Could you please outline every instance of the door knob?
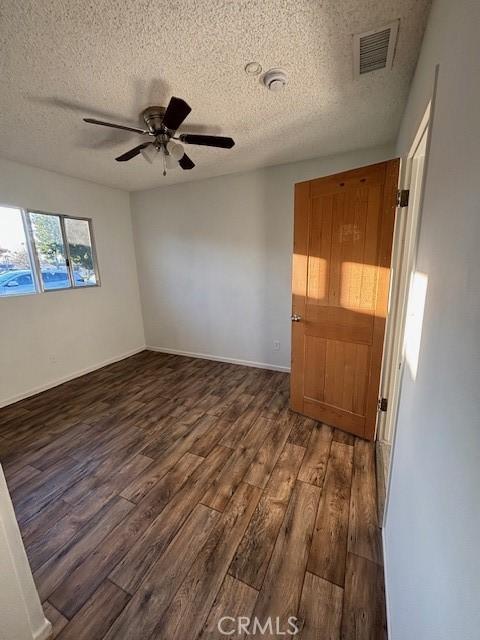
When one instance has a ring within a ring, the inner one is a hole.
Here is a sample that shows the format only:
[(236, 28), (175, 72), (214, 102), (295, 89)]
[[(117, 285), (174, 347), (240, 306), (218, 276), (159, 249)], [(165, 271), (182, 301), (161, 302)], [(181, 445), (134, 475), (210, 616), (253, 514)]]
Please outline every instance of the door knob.
[(292, 314), (291, 317), (292, 322), (300, 322), (301, 320), (302, 319), (300, 315), (296, 314)]

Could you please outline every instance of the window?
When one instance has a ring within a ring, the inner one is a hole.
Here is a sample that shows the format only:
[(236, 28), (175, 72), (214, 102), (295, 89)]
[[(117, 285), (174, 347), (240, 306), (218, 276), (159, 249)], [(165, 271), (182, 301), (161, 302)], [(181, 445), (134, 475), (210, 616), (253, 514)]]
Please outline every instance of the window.
[(40, 270), (40, 275), (43, 285), (44, 290), (67, 288), (71, 286), (69, 275), (67, 272), (67, 265), (68, 261), (65, 248), (62, 231), (60, 217), (52, 215), (40, 213), (29, 213), (35, 248), (38, 259)]
[(27, 240), (27, 234), (21, 209), (10, 207), (0, 207), (0, 296), (27, 294), (36, 293), (36, 287), (32, 270), (31, 254)]
[(86, 219), (0, 206), (0, 296), (7, 296), (50, 291), (73, 288), (84, 288), (99, 285), (98, 269), (96, 260), (91, 219)]
[(94, 260), (91, 233), (89, 221), (83, 219), (65, 218), (65, 228), (69, 254), (74, 278), (75, 286), (87, 286), (97, 284), (96, 275), (94, 267)]

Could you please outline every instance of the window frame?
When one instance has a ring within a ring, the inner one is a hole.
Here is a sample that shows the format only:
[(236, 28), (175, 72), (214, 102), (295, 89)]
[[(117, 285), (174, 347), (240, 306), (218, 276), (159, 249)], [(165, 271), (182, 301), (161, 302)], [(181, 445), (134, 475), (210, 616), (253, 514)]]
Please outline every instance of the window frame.
[[(33, 295), (41, 293), (50, 293), (62, 291), (68, 291), (97, 288), (101, 286), (101, 282), (96, 245), (93, 228), (93, 220), (87, 217), (43, 211), (39, 209), (27, 208), (16, 205), (0, 203), (0, 206), (17, 209), (20, 213), (26, 241), (26, 246), (31, 266), (32, 275), (35, 287), (35, 292), (6, 296), (6, 298), (16, 297), (20, 297), (24, 295)], [(59, 218), (60, 229), (65, 252), (66, 267), (68, 276), (69, 286), (64, 288), (59, 288), (45, 289), (43, 279), (41, 276), (41, 267), (30, 214), (36, 214), (52, 216)], [(79, 220), (87, 222), (91, 246), (93, 269), (95, 276), (95, 284), (90, 284), (82, 286), (76, 284), (74, 276), (73, 265), (71, 257), (65, 222), (66, 219)]]
[[(65, 249), (69, 264), (69, 272), (73, 284), (72, 289), (86, 289), (101, 286), (100, 275), (98, 264), (97, 252), (96, 247), (93, 230), (93, 222), (91, 218), (62, 214), (45, 214), (47, 215), (59, 215), (62, 233), (65, 243)], [(95, 284), (90, 284), (86, 286), (76, 286), (73, 274), (73, 267), (70, 252), (70, 248), (65, 223), (66, 219), (86, 221), (88, 225), (89, 235), (91, 244), (93, 269), (95, 276)], [(36, 212), (40, 214), (44, 212)]]

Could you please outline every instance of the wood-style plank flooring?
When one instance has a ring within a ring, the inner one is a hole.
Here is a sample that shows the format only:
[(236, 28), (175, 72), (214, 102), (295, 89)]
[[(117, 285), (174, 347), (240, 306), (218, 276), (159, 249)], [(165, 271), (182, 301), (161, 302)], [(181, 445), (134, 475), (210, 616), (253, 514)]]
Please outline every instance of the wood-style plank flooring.
[[(301, 640), (386, 640), (382, 559), (377, 515), (374, 445), (293, 413), (288, 408), (288, 374), (145, 351), (137, 355), (0, 410), (0, 455), (32, 570), (47, 615), (59, 640), (207, 640), (248, 637), (243, 633), (224, 636), (217, 625), (223, 616), (256, 618), (265, 630), (253, 637), (292, 637), (277, 635), (275, 630), (288, 631), (290, 615), (298, 619)], [(224, 621), (226, 631), (233, 629), (231, 621)]]

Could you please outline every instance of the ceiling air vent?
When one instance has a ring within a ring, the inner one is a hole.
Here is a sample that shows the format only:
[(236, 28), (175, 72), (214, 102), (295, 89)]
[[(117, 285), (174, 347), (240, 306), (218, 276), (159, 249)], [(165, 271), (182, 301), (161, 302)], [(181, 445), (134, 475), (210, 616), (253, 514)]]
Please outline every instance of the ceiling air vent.
[(354, 35), (353, 39), (354, 55), (354, 77), (357, 78), (361, 75), (377, 70), (386, 68), (390, 69), (392, 66), (399, 25), (399, 20), (380, 28), (363, 33)]

